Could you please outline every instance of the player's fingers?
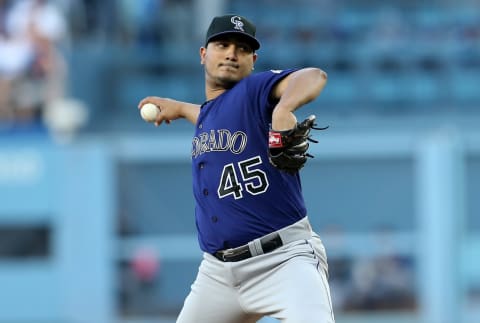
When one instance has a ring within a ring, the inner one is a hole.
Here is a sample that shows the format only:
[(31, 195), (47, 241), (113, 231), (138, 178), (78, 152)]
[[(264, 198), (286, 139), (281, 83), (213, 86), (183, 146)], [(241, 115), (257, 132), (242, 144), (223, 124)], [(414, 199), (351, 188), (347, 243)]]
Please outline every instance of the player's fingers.
[(156, 106), (159, 108), (159, 112), (157, 116), (155, 123), (154, 121), (155, 126), (159, 126), (160, 125), (164, 122), (167, 124), (170, 124), (171, 122), (171, 120), (166, 118), (165, 114), (165, 110), (162, 110), (161, 107)]
[(142, 109), (140, 108), (147, 103), (152, 103), (158, 106), (159, 106), (159, 99), (161, 98), (156, 97), (148, 96), (150, 97), (146, 97), (141, 100), (138, 105), (138, 109)]
[(145, 98), (141, 100), (138, 104), (137, 108), (140, 109), (141, 109), (141, 107), (145, 104), (149, 102), (148, 99), (149, 98)]
[(163, 115), (162, 114), (161, 109), (157, 116), (155, 123), (154, 121), (155, 126), (160, 126), (162, 123), (164, 119)]
[(140, 109), (147, 103), (152, 103), (151, 100), (150, 100), (146, 98), (146, 99), (141, 100), (138, 105), (137, 108)]

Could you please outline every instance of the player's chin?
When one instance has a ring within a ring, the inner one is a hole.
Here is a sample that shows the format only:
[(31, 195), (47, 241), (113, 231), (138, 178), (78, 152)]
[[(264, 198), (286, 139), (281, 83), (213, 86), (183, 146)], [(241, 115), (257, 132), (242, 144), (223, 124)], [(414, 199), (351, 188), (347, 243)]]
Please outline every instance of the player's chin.
[(231, 88), (241, 80), (241, 77), (224, 76), (220, 76), (218, 77), (217, 78), (217, 83), (221, 84), (223, 88), (227, 88), (227, 89)]

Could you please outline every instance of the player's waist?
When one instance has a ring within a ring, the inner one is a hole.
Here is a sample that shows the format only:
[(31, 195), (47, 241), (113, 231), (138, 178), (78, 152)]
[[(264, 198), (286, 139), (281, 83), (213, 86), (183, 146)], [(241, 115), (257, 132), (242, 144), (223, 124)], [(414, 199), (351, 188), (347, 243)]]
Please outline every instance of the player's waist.
[(253, 240), (244, 245), (234, 248), (226, 249), (217, 251), (213, 255), (218, 259), (225, 262), (234, 262), (244, 260), (252, 257), (270, 252), (282, 246), (295, 241), (311, 239), (312, 233), (312, 229), (307, 216), (305, 217), (289, 226), (288, 226)]

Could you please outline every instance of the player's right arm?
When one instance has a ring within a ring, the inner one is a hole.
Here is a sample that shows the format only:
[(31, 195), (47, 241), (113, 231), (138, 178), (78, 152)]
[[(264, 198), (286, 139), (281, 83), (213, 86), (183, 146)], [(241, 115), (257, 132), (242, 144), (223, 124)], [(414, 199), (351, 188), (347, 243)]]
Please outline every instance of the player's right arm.
[(288, 75), (276, 84), (271, 93), (271, 97), (278, 100), (278, 102), (272, 114), (272, 128), (276, 130), (285, 130), (292, 129), (297, 122), (294, 113), (298, 108), (312, 101), (321, 93), (327, 82), (327, 74), (322, 70), (318, 68), (303, 68)]
[(166, 98), (151, 96), (143, 99), (139, 102), (138, 106), (139, 110), (144, 104), (148, 103), (152, 103), (159, 107), (160, 111), (154, 124), (158, 126), (164, 122), (169, 123), (174, 120), (181, 118), (187, 119), (189, 121), (193, 124), (196, 124), (200, 110), (200, 105)]

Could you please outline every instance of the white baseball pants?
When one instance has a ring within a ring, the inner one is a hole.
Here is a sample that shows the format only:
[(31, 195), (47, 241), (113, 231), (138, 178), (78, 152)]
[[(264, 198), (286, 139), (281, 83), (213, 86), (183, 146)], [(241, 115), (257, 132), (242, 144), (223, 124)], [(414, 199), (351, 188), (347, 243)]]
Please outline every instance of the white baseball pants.
[(329, 287), (327, 279), (328, 271), (325, 249), (319, 236), (312, 231), (307, 218), (304, 219), (282, 230), (282, 239), (291, 232), (295, 235), (306, 227), (309, 232), (307, 239), (297, 240), (287, 243), (271, 252), (259, 255), (237, 262), (223, 262), (205, 252), (196, 280), (191, 287), (191, 291), (186, 300), (176, 323), (245, 323), (256, 322), (264, 316), (274, 317), (284, 323), (334, 323), (334, 318)]

